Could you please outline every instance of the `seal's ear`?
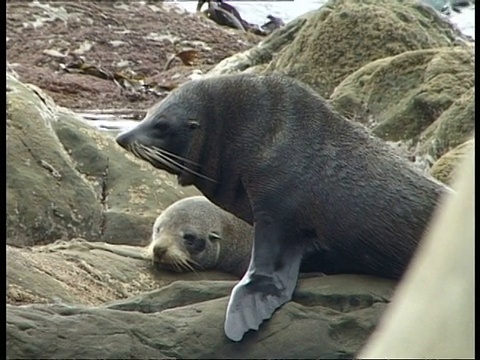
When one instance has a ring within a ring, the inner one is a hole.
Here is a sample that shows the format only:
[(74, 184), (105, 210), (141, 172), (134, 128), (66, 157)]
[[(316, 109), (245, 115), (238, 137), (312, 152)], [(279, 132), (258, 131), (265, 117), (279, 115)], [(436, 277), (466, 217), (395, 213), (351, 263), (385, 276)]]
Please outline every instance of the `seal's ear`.
[(210, 232), (208, 235), (209, 240), (212, 241), (217, 241), (221, 239), (220, 235), (215, 232)]
[(189, 128), (193, 130), (196, 129), (200, 128), (200, 123), (197, 121), (193, 120), (189, 120), (188, 123)]

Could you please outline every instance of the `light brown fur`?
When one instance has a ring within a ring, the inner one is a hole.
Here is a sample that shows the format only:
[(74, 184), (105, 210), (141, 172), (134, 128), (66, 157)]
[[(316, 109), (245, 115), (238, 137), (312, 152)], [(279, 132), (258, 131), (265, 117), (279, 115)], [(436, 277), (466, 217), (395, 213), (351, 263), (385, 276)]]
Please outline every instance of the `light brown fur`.
[[(152, 238), (149, 248), (149, 255), (154, 265), (162, 268), (166, 268), (177, 271), (187, 271), (195, 269), (215, 269), (236, 275), (242, 276), (248, 265), (249, 257), (253, 235), (253, 230), (250, 225), (221, 209), (202, 196), (193, 196), (178, 201), (168, 207), (155, 221), (152, 232)], [(194, 234), (200, 239), (205, 239), (205, 249), (198, 253), (189, 252), (188, 248), (184, 243), (184, 234), (188, 232)]]

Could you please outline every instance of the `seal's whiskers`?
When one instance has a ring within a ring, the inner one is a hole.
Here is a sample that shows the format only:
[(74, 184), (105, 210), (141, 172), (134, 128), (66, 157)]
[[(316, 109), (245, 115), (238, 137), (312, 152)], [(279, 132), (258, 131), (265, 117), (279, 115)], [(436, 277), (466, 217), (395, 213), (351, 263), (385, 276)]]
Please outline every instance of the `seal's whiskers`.
[(165, 166), (177, 171), (182, 170), (167, 158), (163, 156), (159, 156), (153, 152), (147, 147), (135, 143), (132, 148), (136, 150), (131, 152), (141, 159), (145, 160), (155, 165), (156, 164), (160, 163)]
[(200, 164), (197, 163), (191, 160), (185, 158), (176, 154), (170, 152), (166, 150), (152, 146), (153, 147), (149, 147), (149, 149), (156, 151), (162, 154), (168, 155), (170, 157), (178, 159), (186, 163), (188, 163), (196, 166), (201, 167)]
[(193, 267), (189, 262), (190, 261), (186, 259), (182, 259), (180, 264), (185, 270), (194, 272), (194, 268)]
[[(209, 177), (198, 172), (193, 170), (187, 166), (178, 162), (168, 156), (170, 155), (162, 149), (157, 148), (153, 149), (149, 147), (139, 144), (139, 148), (137, 150), (141, 149), (145, 156), (147, 158), (151, 160), (156, 160), (159, 162), (176, 170), (180, 169), (185, 171), (193, 175), (203, 178), (212, 182), (217, 183), (217, 181)], [(178, 158), (184, 160), (188, 160), (181, 157), (177, 156)]]

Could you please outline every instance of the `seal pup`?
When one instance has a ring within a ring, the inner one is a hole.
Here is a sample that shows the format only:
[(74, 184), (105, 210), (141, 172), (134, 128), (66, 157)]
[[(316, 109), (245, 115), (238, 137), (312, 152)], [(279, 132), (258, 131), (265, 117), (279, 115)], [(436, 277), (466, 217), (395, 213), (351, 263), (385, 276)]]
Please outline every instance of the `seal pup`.
[(422, 174), (395, 153), (389, 145), (372, 135), (362, 126), (346, 119), (329, 107), (326, 101), (307, 85), (282, 75), (235, 74), (193, 80), (183, 84), (150, 110), (137, 126), (116, 136), (117, 143), (140, 158), (175, 175), (182, 186), (194, 185), (212, 202), (254, 226), (254, 236), (250, 263), (246, 273), (233, 290), (229, 300), (224, 327), (226, 337), (238, 342), (251, 329), (257, 330), (264, 320), (270, 318), (275, 310), (291, 299), (297, 280), (302, 259), (314, 254), (311, 263), (320, 273), (325, 266), (346, 273), (357, 273), (397, 279), (402, 275), (418, 244), (442, 195), (448, 188), (432, 178)]
[(179, 272), (199, 270), (215, 269), (241, 277), (245, 272), (248, 266), (251, 243), (253, 236), (253, 227), (213, 204), (205, 196), (192, 196), (180, 200), (167, 207), (157, 218), (153, 226), (151, 240), (148, 252), (154, 266), (160, 268)]
[[(152, 262), (154, 267), (179, 272), (214, 269), (229, 273), (241, 278), (247, 270), (250, 258), (252, 241), (254, 235), (252, 226), (214, 204), (203, 196), (192, 196), (177, 201), (165, 209), (155, 220), (152, 230), (151, 242), (148, 247), (147, 256)], [(311, 261), (307, 258), (302, 263), (300, 271), (306, 273), (299, 276), (303, 277), (316, 276), (321, 274), (309, 272), (315, 268), (309, 265)]]

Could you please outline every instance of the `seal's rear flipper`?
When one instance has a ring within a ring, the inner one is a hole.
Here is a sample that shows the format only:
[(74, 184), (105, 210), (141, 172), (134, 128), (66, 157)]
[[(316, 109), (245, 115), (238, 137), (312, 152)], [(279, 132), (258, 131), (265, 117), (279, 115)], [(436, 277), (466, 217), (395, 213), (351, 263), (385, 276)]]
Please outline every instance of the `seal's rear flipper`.
[(300, 248), (288, 247), (283, 234), (279, 231), (274, 231), (271, 226), (267, 227), (267, 231), (262, 231), (255, 223), (255, 236), (250, 265), (246, 273), (239, 283), (234, 287), (228, 304), (224, 329), (226, 336), (233, 341), (240, 341), (248, 330), (257, 330), (263, 321), (270, 318), (275, 310), (291, 299), (296, 285), (303, 253)]

